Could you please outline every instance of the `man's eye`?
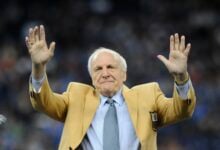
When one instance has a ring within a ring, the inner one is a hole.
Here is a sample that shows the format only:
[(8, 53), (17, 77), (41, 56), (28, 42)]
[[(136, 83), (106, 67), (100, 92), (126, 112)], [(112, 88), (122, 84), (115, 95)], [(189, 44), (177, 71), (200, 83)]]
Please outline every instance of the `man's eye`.
[(114, 69), (116, 67), (109, 65), (111, 66), (106, 67), (109, 69)]
[(98, 71), (102, 69), (101, 67), (98, 67), (94, 69), (96, 70), (94, 71)]

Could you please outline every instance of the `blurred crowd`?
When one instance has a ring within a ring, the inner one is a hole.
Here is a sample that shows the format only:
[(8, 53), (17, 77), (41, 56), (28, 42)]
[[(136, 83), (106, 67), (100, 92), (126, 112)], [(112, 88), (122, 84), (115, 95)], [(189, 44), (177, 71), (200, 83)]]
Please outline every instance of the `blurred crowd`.
[(53, 90), (60, 93), (64, 91), (70, 81), (81, 82), (91, 84), (91, 81), (87, 71), (87, 60), (91, 52), (98, 47), (105, 47), (116, 50), (126, 58), (128, 65), (128, 79), (125, 85), (132, 86), (138, 84), (154, 81), (158, 81), (166, 96), (172, 96), (173, 80), (166, 68), (156, 57), (159, 53), (168, 57), (169, 49), (169, 36), (177, 32), (186, 36), (186, 40), (192, 44), (188, 68), (197, 96), (197, 106), (192, 119), (158, 130), (158, 150), (216, 150), (220, 149), (220, 109), (218, 109), (220, 102), (220, 21), (219, 17), (220, 13), (220, 1), (216, 0), (187, 0), (183, 1), (161, 0), (155, 0), (151, 1), (143, 0), (70, 0), (58, 1), (34, 0), (30, 1), (26, 0), (8, 0), (0, 4), (0, 108), (0, 115), (6, 117), (7, 121), (5, 120), (0, 123), (0, 150), (52, 150), (57, 149), (62, 129), (62, 124), (49, 118), (42, 113), (36, 112), (31, 106), (29, 98), (28, 83), (31, 72), (31, 63), (24, 40), (29, 28), (41, 24), (45, 25), (48, 44), (52, 41), (56, 42), (55, 54), (53, 58), (49, 63), (47, 68), (50, 84)]

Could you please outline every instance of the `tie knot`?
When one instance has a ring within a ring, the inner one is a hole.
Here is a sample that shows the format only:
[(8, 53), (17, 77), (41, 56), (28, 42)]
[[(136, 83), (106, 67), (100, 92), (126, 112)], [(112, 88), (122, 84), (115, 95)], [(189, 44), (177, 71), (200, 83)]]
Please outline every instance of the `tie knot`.
[(105, 102), (111, 105), (109, 106), (113, 106), (115, 101), (113, 99), (109, 99)]

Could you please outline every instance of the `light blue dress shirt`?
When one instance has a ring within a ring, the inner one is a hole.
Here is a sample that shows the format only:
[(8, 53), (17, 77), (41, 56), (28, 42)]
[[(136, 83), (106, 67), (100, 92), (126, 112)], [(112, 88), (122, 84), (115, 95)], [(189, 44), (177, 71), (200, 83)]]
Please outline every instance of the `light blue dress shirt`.
[[(128, 108), (123, 98), (121, 90), (120, 90), (111, 98), (117, 102), (115, 104), (116, 108), (118, 121), (119, 129), (119, 135), (120, 149), (123, 150), (137, 150), (139, 146), (139, 141), (136, 135), (135, 130), (132, 123), (131, 118), (128, 111)], [(108, 97), (105, 97), (101, 95), (100, 98), (101, 101), (91, 124), (87, 132), (86, 136), (82, 142), (82, 146), (84, 150), (103, 150), (103, 128), (105, 115), (107, 112), (109, 105), (105, 103), (108, 99)]]

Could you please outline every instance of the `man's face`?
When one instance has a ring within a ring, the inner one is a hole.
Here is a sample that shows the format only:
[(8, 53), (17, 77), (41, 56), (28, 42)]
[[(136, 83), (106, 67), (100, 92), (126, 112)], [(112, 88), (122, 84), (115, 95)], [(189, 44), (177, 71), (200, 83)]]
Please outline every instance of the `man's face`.
[(93, 84), (98, 91), (103, 95), (109, 97), (111, 97), (122, 87), (123, 83), (126, 79), (126, 72), (123, 71), (119, 62), (119, 60), (116, 60), (111, 53), (103, 52), (102, 51), (92, 63), (91, 66), (91, 76)]

